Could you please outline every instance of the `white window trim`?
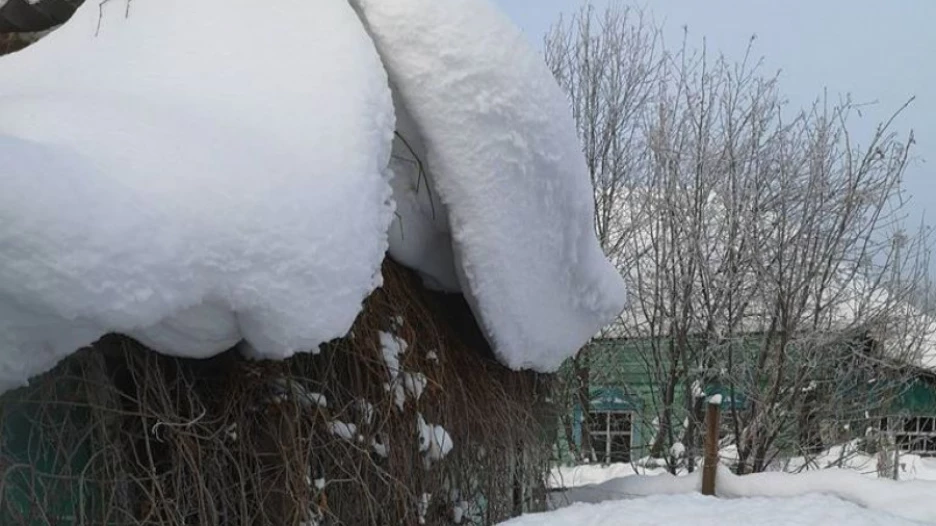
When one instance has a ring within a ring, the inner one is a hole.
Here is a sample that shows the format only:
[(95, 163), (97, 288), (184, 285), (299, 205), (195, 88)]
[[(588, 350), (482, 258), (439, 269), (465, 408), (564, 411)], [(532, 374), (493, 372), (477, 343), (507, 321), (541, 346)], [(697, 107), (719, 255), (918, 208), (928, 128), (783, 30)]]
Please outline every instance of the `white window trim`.
[[(618, 415), (623, 414), (628, 415), (630, 422), (630, 431), (610, 430), (611, 418), (605, 419), (605, 427), (603, 431), (596, 431), (588, 430), (590, 436), (601, 435), (605, 436), (605, 451), (600, 454), (595, 450), (599, 462), (604, 463), (609, 462), (611, 457), (611, 451), (612, 437), (619, 436), (628, 436), (628, 456), (632, 456), (634, 449), (634, 428), (636, 419), (634, 411), (624, 410), (592, 410), (588, 412), (591, 421), (591, 415), (606, 414), (610, 415), (613, 414)], [(633, 460), (630, 457), (628, 461)], [(594, 442), (592, 446), (594, 449)]]
[[(936, 449), (928, 449), (921, 447), (920, 439), (929, 439), (936, 445), (936, 416), (926, 415), (905, 415), (907, 416), (888, 417), (888, 427), (894, 437), (895, 445), (901, 452), (911, 454), (917, 454), (923, 456), (929, 456), (936, 455)], [(933, 420), (933, 431), (922, 431), (920, 423), (924, 419)], [(905, 431), (905, 425), (906, 421), (912, 419), (917, 421), (916, 430), (912, 431)], [(906, 443), (901, 444), (899, 437), (906, 437)]]

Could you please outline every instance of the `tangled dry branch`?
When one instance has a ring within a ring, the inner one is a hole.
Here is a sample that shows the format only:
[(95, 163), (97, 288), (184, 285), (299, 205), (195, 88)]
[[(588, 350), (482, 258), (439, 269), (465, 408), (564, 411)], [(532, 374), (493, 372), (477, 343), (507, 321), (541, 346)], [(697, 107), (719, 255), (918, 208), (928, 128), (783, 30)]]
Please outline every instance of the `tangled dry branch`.
[[(348, 337), (326, 344), (317, 355), (302, 354), (284, 362), (248, 361), (235, 350), (208, 360), (187, 360), (156, 354), (127, 338), (111, 335), (76, 354), (29, 387), (5, 395), (0, 402), (4, 441), (0, 458), (0, 520), (3, 524), (212, 525), (437, 524), (486, 524), (544, 504), (543, 482), (549, 456), (543, 423), (548, 377), (510, 371), (495, 363), (462, 298), (427, 292), (412, 273), (389, 261), (384, 265), (384, 285), (369, 298)], [(424, 380), (420, 396), (409, 386), (397, 387), (403, 375), (393, 375), (384, 358), (379, 333), (393, 334), (407, 343), (398, 368)], [(432, 455), (420, 441), (420, 421), (443, 427), (454, 445), (450, 453)]]

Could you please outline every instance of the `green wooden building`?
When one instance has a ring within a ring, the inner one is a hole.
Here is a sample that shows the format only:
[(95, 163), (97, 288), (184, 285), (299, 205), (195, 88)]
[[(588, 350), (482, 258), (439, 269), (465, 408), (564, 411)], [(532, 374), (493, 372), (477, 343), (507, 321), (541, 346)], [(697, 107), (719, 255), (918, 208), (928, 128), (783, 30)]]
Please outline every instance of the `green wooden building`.
[[(609, 338), (594, 340), (588, 348), (590, 401), (587, 411), (576, 400), (571, 403), (571, 439), (577, 452), (582, 446), (583, 425), (588, 425), (591, 444), (598, 462), (631, 462), (648, 456), (659, 427), (664, 387), (659, 379), (667, 364), (647, 358), (655, 342), (644, 339)], [(825, 448), (859, 436), (871, 426), (889, 432), (901, 451), (936, 457), (936, 372), (926, 368), (905, 366), (889, 380), (870, 360), (867, 367), (855, 367), (861, 372), (854, 377), (834, 377), (837, 391), (836, 415), (824, 415), (814, 424)], [(681, 370), (682, 378), (675, 384), (671, 405), (674, 439), (668, 442), (678, 441), (694, 408), (702, 409), (695, 400), (721, 394), (723, 414), (733, 410), (742, 411), (751, 403), (748, 394), (723, 382), (724, 371), (710, 371), (724, 365), (716, 363), (706, 368), (690, 365)], [(788, 438), (791, 451), (795, 451), (804, 436), (796, 435)], [(853, 347), (842, 347), (842, 355), (854, 357), (856, 353)], [(804, 381), (804, 392), (816, 385), (818, 381)], [(758, 338), (752, 335), (742, 347), (756, 344)]]

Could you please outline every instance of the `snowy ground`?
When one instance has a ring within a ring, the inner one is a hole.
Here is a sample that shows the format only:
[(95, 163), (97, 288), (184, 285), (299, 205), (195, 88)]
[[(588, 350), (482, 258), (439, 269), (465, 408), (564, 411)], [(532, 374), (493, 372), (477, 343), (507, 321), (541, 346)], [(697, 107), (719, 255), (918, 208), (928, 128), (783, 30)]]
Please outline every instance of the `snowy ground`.
[[(646, 458), (636, 463), (617, 463), (606, 465), (597, 464), (573, 466), (560, 466), (553, 469), (547, 482), (550, 488), (571, 488), (594, 484), (598, 484), (617, 478), (635, 475), (659, 475), (667, 472), (663, 467), (654, 467)], [(853, 445), (848, 444), (843, 446), (836, 446), (808, 461), (801, 457), (790, 458), (783, 466), (778, 466), (778, 470), (792, 473), (825, 469), (832, 467), (839, 467), (872, 478), (877, 478), (877, 457), (855, 451)], [(936, 481), (936, 458), (926, 458), (915, 455), (905, 454), (900, 456), (899, 480), (919, 480)], [(724, 460), (731, 460), (735, 454), (731, 448), (722, 449), (720, 456)]]
[(589, 464), (574, 466), (560, 466), (552, 469), (547, 485), (551, 488), (571, 488), (594, 484), (599, 484), (612, 479), (634, 475), (658, 475), (664, 473), (665, 469), (657, 468), (644, 468), (628, 463), (615, 463), (607, 465)]
[(625, 524), (638, 526), (690, 524), (694, 526), (726, 526), (755, 524), (765, 526), (811, 525), (896, 526), (926, 524), (894, 516), (886, 512), (865, 508), (833, 496), (816, 494), (787, 498), (767, 498), (721, 499), (692, 494), (679, 495), (661, 495), (636, 499), (612, 501), (596, 504), (579, 503), (553, 512), (528, 515), (503, 523), (502, 526), (606, 526)]
[[(589, 465), (555, 468), (547, 484), (558, 491), (551, 494), (550, 505), (557, 511), (540, 519), (553, 518), (557, 521), (543, 524), (610, 524), (624, 513), (640, 515), (642, 521), (634, 524), (668, 524), (693, 516), (700, 524), (751, 524), (750, 514), (769, 513), (770, 517), (782, 517), (780, 524), (838, 524), (845, 520), (855, 524), (936, 524), (936, 460), (907, 454), (900, 457), (900, 481), (878, 478), (877, 473), (877, 458), (854, 451), (852, 443), (832, 448), (808, 462), (802, 458), (790, 458), (783, 467), (786, 472), (777, 471), (738, 477), (722, 466), (718, 472), (717, 495), (723, 499), (712, 501), (696, 497), (700, 487), (699, 473), (673, 476), (660, 467), (647, 467), (646, 459), (633, 464)], [(661, 506), (660, 512), (644, 512), (646, 507)], [(774, 524), (757, 519), (756, 524)], [(728, 450), (723, 454), (730, 459), (732, 451)], [(789, 510), (798, 512), (786, 516)], [(528, 524), (520, 521), (510, 524)]]

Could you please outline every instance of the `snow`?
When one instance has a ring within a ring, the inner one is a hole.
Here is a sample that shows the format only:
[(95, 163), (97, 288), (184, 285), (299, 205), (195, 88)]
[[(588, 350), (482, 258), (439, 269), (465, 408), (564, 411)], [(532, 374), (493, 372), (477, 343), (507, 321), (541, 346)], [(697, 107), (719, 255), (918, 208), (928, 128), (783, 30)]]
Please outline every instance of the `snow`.
[(419, 451), (423, 453), (427, 452), (429, 449), (433, 440), (433, 425), (427, 424), (421, 413), (417, 415), (417, 427)]
[(418, 401), (422, 395), (428, 383), (426, 376), (421, 373), (403, 373), (402, 378), (403, 385), (407, 394), (414, 400)]
[(447, 292), (459, 292), (460, 288), (457, 276), (450, 229), (448, 222), (448, 208), (440, 200), (434, 186), (434, 178), (425, 163), (427, 156), (425, 143), (416, 125), (394, 90), (394, 103), (397, 120), (397, 131), (393, 145), (391, 161), (393, 197), (396, 204), (395, 215), (389, 231), (389, 254), (397, 261), (418, 271), (427, 287)]
[[(882, 350), (900, 360), (927, 369), (936, 370), (936, 320), (900, 298), (893, 297), (879, 281), (849, 270), (847, 264), (821, 288), (823, 301), (817, 306), (815, 296), (806, 297), (808, 308), (801, 309), (794, 315), (805, 317), (801, 322), (815, 323), (814, 316), (830, 331), (867, 330), (881, 344)], [(653, 258), (638, 258), (637, 263), (629, 262), (623, 272), (625, 282), (634, 300), (622, 316), (611, 325), (602, 329), (599, 338), (631, 338), (666, 333), (668, 318), (655, 319), (655, 312), (667, 312), (674, 307), (664, 298), (655, 297), (646, 286), (664, 277)], [(668, 202), (659, 191), (645, 187), (629, 189), (623, 197), (621, 229), (629, 233), (621, 253), (627, 255), (647, 252), (656, 244), (659, 234), (653, 231), (654, 220), (645, 220), (662, 214)], [(721, 231), (717, 225), (727, 222), (729, 204), (713, 191), (704, 204), (707, 253), (710, 272), (719, 273), (717, 267), (728, 247), (722, 238), (713, 234)], [(733, 334), (755, 334), (767, 330), (770, 324), (772, 307), (761, 304), (770, 299), (761, 294), (755, 294), (748, 306), (731, 325)], [(688, 330), (693, 333), (703, 333), (707, 322), (713, 322), (716, 334), (729, 329), (723, 315), (695, 317)], [(751, 287), (756, 273), (745, 271), (739, 278), (743, 289)], [(700, 290), (708, 285), (699, 281), (705, 273), (697, 273), (695, 286)], [(762, 217), (765, 225), (770, 224), (771, 213)]]
[(685, 456), (686, 450), (685, 445), (680, 442), (675, 442), (670, 448), (670, 456), (674, 458), (681, 458)]
[[(803, 472), (798, 474), (769, 472), (738, 476), (719, 465), (716, 482), (716, 495), (723, 498), (735, 499), (756, 497), (773, 498), (801, 497), (812, 494), (830, 495), (862, 507), (889, 513), (908, 520), (936, 523), (936, 506), (930, 497), (936, 494), (936, 482), (925, 480), (897, 481), (867, 477), (853, 471), (841, 469), (829, 469)], [(691, 475), (675, 476), (665, 473), (657, 475), (633, 475), (610, 479), (601, 483), (570, 488), (551, 495), (550, 502), (554, 508), (578, 502), (595, 503), (630, 498), (698, 492), (701, 486), (700, 470)]]
[[(832, 447), (813, 458), (793, 457), (785, 467), (785, 471), (794, 472), (840, 467), (873, 478), (878, 478), (879, 456), (865, 453), (858, 450), (858, 440)], [(936, 458), (922, 457), (916, 454), (900, 453), (899, 458), (899, 469), (898, 474), (901, 480), (929, 480), (936, 481)], [(892, 458), (894, 452), (890, 451), (886, 455), (889, 462)]]
[(352, 423), (348, 423), (336, 420), (328, 423), (329, 430), (332, 434), (348, 441), (356, 441), (360, 439), (360, 435), (358, 435), (356, 425)]
[(401, 371), (400, 364), (400, 356), (406, 352), (408, 345), (405, 340), (388, 332), (380, 331), (378, 336), (381, 347), (381, 354), (387, 369), (389, 377), (391, 381), (395, 380), (399, 375)]
[(432, 429), (432, 439), (428, 453), (429, 458), (432, 460), (440, 460), (446, 456), (452, 449), (454, 444), (448, 432), (441, 426), (435, 425)]
[[(716, 488), (719, 497), (736, 499), (740, 502), (749, 498), (794, 498), (817, 493), (832, 496), (862, 507), (888, 513), (910, 520), (936, 523), (936, 504), (929, 495), (936, 494), (936, 460), (909, 454), (900, 455), (899, 482), (878, 478), (878, 457), (859, 452), (855, 441), (833, 447), (807, 460), (801, 457), (786, 459), (779, 465), (789, 473), (773, 472), (737, 477), (723, 467), (719, 470)], [(700, 486), (699, 473), (674, 477), (660, 467), (641, 467), (651, 465), (643, 459), (633, 464), (588, 465), (555, 467), (546, 483), (555, 490), (550, 494), (550, 506), (557, 508), (580, 502), (590, 503), (699, 492)], [(719, 455), (728, 460), (734, 455), (732, 448), (727, 448)]]
[(812, 471), (796, 474), (774, 472), (762, 473), (738, 477), (723, 469), (718, 473), (717, 492), (736, 497), (769, 496), (785, 497), (817, 493), (829, 494), (870, 509), (883, 510), (906, 519), (936, 523), (936, 506), (932, 501), (932, 496), (936, 494), (936, 482), (920, 480), (906, 481), (895, 481), (884, 479), (872, 479), (847, 470), (833, 469)]
[(790, 498), (773, 498), (721, 499), (694, 494), (684, 495), (661, 495), (645, 498), (607, 502), (599, 504), (578, 504), (552, 512), (528, 515), (502, 523), (502, 526), (616, 526), (622, 524), (638, 526), (666, 526), (680, 524), (691, 524), (695, 526), (746, 526), (752, 524), (764, 526), (822, 526), (831, 525), (868, 526), (907, 526), (921, 524), (880, 511), (867, 509), (828, 495), (807, 495)]
[[(428, 383), (428, 379), (424, 374), (417, 372), (404, 372), (400, 363), (400, 356), (404, 354), (408, 348), (407, 342), (401, 338), (388, 332), (380, 331), (378, 335), (381, 347), (381, 354), (388, 373), (389, 382), (384, 384), (385, 390), (393, 393), (395, 404), (400, 410), (404, 409), (405, 402), (408, 397), (416, 401), (420, 399)], [(398, 326), (402, 326), (401, 320)]]
[(709, 404), (714, 405), (721, 405), (723, 401), (723, 398), (721, 394), (717, 394), (712, 396), (711, 396), (708, 401)]
[(274, 392), (273, 401), (281, 401), (289, 399), (295, 400), (304, 408), (309, 409), (315, 406), (323, 408), (328, 408), (328, 403), (327, 398), (324, 394), (308, 391), (298, 382), (281, 377), (274, 379), (271, 383), (271, 387)]
[[(873, 479), (879, 478), (879, 455), (865, 453), (860, 450), (861, 440), (854, 440), (849, 442), (833, 446), (823, 452), (807, 457), (794, 457), (782, 459), (773, 465), (772, 469), (792, 473), (839, 468)], [(632, 463), (591, 464), (553, 467), (547, 480), (548, 487), (556, 489), (577, 487), (598, 484), (614, 479), (636, 475), (658, 475), (667, 473), (662, 462), (647, 456)], [(901, 453), (899, 457), (899, 480), (923, 480), (936, 481), (936, 458), (921, 457), (915, 454)], [(737, 449), (733, 446), (727, 446), (721, 449), (719, 456), (723, 463), (731, 463), (737, 460)], [(887, 453), (888, 462), (893, 457), (893, 451)], [(680, 467), (680, 475), (685, 475), (685, 467)], [(887, 470), (887, 478), (892, 471)]]
[[(601, 483), (613, 479), (639, 474), (651, 474), (646, 471), (633, 464), (627, 463), (612, 463), (607, 465), (601, 464), (586, 464), (574, 466), (559, 466), (552, 469), (547, 481), (548, 487), (553, 488), (570, 488)], [(651, 473), (656, 474), (663, 472), (661, 470)]]
[[(518, 30), (486, 0), (394, 0), (353, 0), (373, 37), (397, 94), (399, 114), (412, 118), (411, 143), (418, 156), (424, 150), (425, 171), (433, 181), (416, 195), (411, 168), (406, 180), (393, 183), (396, 195), (408, 190), (409, 202), (400, 206), (403, 237), (412, 232), (406, 252), (437, 254), (440, 260), (418, 268), (441, 283), (451, 278), (446, 266), (449, 232), (457, 281), (501, 361), (510, 367), (552, 371), (624, 308), (625, 299), (622, 279), (603, 256), (594, 234), (592, 190), (566, 101), (542, 60)], [(436, 220), (431, 218), (428, 189), (432, 189)], [(447, 225), (438, 214), (447, 213)]]
[(236, 346), (253, 358), (283, 359), (347, 334), (364, 300), (381, 282), (380, 265), (387, 253), (420, 272), (429, 287), (463, 291), (498, 356), (508, 367), (552, 371), (624, 308), (623, 280), (602, 255), (592, 227), (592, 191), (565, 99), (535, 49), (487, 0), (367, 0), (279, 1), (272, 5), (242, 0), (116, 0), (84, 3), (69, 22), (26, 50), (0, 58), (0, 350), (0, 392), (20, 384), (110, 331), (130, 335), (158, 352), (192, 358), (205, 358)]
[(393, 215), (388, 167), (394, 122), (391, 96), (379, 57), (354, 11), (343, 0), (281, 0), (274, 6), (256, 2), (217, 0), (134, 0), (127, 12), (123, 1), (101, 3), (86, 1), (70, 22), (29, 48), (0, 59), (0, 263), (0, 391), (16, 386), (109, 331), (125, 333), (164, 353), (201, 358), (224, 351), (245, 337), (256, 356), (281, 359), (347, 333), (364, 299), (380, 282), (379, 268), (387, 247), (386, 233)]
[(374, 453), (383, 458), (387, 458), (389, 453), (389, 444), (386, 443), (386, 441), (382, 442), (378, 442), (377, 440), (372, 440), (371, 446)]
[(417, 413), (417, 430), (419, 451), (424, 454), (425, 465), (427, 468), (431, 465), (431, 461), (438, 461), (443, 459), (454, 447), (454, 443), (451, 437), (445, 429), (441, 426), (427, 423), (421, 413)]

